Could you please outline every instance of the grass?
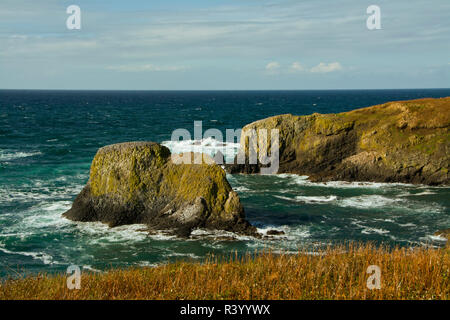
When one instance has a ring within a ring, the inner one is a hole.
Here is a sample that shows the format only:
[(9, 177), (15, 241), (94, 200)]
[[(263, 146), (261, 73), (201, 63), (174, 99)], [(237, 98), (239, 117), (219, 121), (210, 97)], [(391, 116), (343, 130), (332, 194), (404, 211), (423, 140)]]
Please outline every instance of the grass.
[[(203, 263), (181, 261), (152, 268), (113, 269), (101, 274), (83, 272), (80, 290), (68, 290), (66, 284), (66, 274), (54, 275), (40, 275), (18, 279), (9, 279), (0, 284), (0, 299), (192, 299), (236, 299), (240, 300), (279, 299), (449, 299), (450, 288), (449, 249), (415, 248), (390, 248), (368, 244), (351, 244), (334, 246), (312, 252), (301, 251), (294, 255), (266, 252), (240, 257), (221, 258), (211, 257)], [(369, 290), (366, 285), (369, 276), (366, 272), (368, 265), (378, 265), (381, 269), (381, 289)]]

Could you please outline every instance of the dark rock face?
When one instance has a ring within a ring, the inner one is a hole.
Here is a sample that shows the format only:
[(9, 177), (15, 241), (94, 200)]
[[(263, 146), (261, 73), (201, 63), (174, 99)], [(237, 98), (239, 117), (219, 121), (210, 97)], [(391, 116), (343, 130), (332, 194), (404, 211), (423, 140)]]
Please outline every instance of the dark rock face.
[(332, 180), (355, 181), (396, 182), (436, 185), (449, 184), (450, 142), (450, 97), (439, 99), (424, 99), (389, 103), (338, 114), (316, 114), (305, 116), (281, 115), (261, 120), (245, 126), (242, 131), (241, 146), (246, 155), (246, 164), (233, 164), (225, 166), (229, 173), (258, 173), (263, 166), (259, 164), (249, 164), (248, 156), (250, 148), (257, 150), (258, 146), (247, 142), (244, 133), (252, 131), (278, 129), (280, 138), (279, 145), (279, 173), (292, 173), (309, 176), (312, 181), (328, 181)]
[[(199, 227), (224, 230), (250, 235), (257, 235), (256, 228), (250, 225), (245, 219), (244, 211), (238, 196), (232, 189), (227, 180), (224, 170), (213, 162), (208, 156), (204, 155), (201, 164), (177, 164), (172, 161), (170, 152), (166, 147), (150, 142), (132, 142), (108, 146), (100, 149), (92, 162), (89, 181), (75, 200), (71, 209), (63, 214), (66, 218), (76, 221), (100, 221), (112, 227), (122, 225), (141, 223), (158, 230), (171, 230), (176, 234), (187, 237), (193, 229)], [(192, 158), (202, 154), (188, 154)]]
[(268, 230), (266, 234), (269, 235), (284, 235), (285, 233), (284, 231), (276, 230)]

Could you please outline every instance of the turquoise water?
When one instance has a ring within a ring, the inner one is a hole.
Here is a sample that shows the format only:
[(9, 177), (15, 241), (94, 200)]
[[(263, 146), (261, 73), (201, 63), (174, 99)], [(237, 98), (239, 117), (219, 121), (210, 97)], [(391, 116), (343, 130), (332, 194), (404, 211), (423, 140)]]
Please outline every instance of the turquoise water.
[[(175, 151), (183, 151), (193, 147), (194, 141), (175, 143), (169, 142), (173, 129), (184, 128), (193, 133), (195, 121), (202, 121), (203, 129), (237, 129), (250, 122), (273, 115), (284, 113), (300, 114), (340, 112), (394, 100), (450, 96), (450, 89), (436, 90), (317, 91), (229, 92), (148, 92), (0, 91), (0, 276), (13, 275), (17, 272), (45, 272), (64, 271), (68, 265), (76, 264), (88, 269), (103, 270), (110, 267), (137, 266), (150, 266), (177, 259), (202, 259), (211, 253), (228, 255), (231, 251), (246, 252), (269, 247), (275, 250), (293, 252), (305, 245), (321, 245), (345, 240), (375, 241), (404, 246), (426, 245), (441, 246), (446, 242), (432, 234), (437, 230), (450, 227), (450, 188), (396, 184), (332, 182), (327, 184), (308, 182), (305, 177), (292, 175), (264, 176), (228, 175), (229, 181), (240, 196), (248, 218), (263, 233), (270, 229), (283, 230), (286, 234), (268, 242), (219, 232), (195, 231), (192, 239), (182, 240), (162, 234), (148, 235), (141, 225), (127, 226), (111, 229), (99, 223), (75, 223), (61, 217), (88, 179), (90, 163), (98, 147), (124, 141), (145, 140), (162, 142)], [(214, 153), (221, 147), (217, 140), (202, 141), (205, 152)], [(218, 240), (218, 236), (234, 237), (235, 241)]]

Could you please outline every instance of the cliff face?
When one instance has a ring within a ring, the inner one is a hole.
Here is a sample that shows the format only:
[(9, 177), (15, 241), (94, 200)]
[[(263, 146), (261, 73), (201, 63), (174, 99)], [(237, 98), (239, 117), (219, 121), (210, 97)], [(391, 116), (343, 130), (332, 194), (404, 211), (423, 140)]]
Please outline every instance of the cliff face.
[[(280, 160), (278, 173), (294, 173), (308, 176), (315, 181), (339, 180), (418, 183), (435, 185), (440, 184), (449, 184), (450, 140), (449, 132), (450, 116), (450, 97), (439, 99), (424, 99), (389, 103), (337, 114), (314, 114), (306, 116), (280, 115), (255, 122), (243, 127), (241, 146), (248, 157), (249, 147), (245, 140), (245, 134), (248, 130), (271, 129), (278, 129), (280, 138), (279, 144)], [(262, 165), (235, 165), (226, 167), (231, 172), (258, 173)]]
[(91, 165), (90, 178), (87, 184), (75, 200), (72, 208), (63, 215), (74, 221), (100, 221), (112, 227), (125, 224), (144, 223), (155, 229), (170, 229), (180, 235), (188, 235), (193, 228), (200, 227), (233, 231), (252, 235), (257, 230), (244, 219), (244, 211), (237, 194), (233, 191), (226, 178), (225, 171), (206, 156), (202, 164), (177, 164), (172, 161), (169, 149), (156, 143), (148, 142), (131, 142), (102, 147), (97, 153)]

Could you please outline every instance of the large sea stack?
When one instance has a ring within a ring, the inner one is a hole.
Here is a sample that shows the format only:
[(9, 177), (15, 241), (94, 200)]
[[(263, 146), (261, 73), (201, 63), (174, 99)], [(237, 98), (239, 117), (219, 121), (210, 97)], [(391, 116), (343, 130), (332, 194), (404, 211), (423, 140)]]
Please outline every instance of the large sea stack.
[[(226, 178), (226, 172), (205, 155), (201, 164), (177, 164), (173, 162), (169, 149), (154, 142), (131, 142), (107, 146), (99, 149), (91, 165), (90, 178), (87, 184), (75, 200), (71, 209), (63, 214), (66, 218), (77, 221), (100, 221), (112, 227), (130, 224), (146, 224), (153, 229), (171, 230), (178, 235), (187, 236), (196, 227), (225, 230), (251, 235), (256, 234), (256, 228), (252, 227), (244, 218), (244, 211), (237, 194), (232, 189)], [(189, 154), (192, 158), (200, 154)]]
[[(278, 173), (292, 173), (309, 176), (312, 181), (328, 181), (332, 180), (355, 181), (398, 182), (436, 185), (449, 184), (450, 140), (449, 132), (450, 116), (450, 97), (438, 99), (425, 99), (393, 102), (336, 114), (315, 114), (303, 116), (295, 116), (290, 114), (275, 116), (252, 123), (244, 127), (241, 136), (241, 147), (247, 155), (247, 164), (228, 165), (227, 170), (232, 173), (259, 173), (262, 164), (248, 164), (249, 145), (246, 141), (246, 133), (250, 130), (269, 129), (279, 129), (279, 145), (280, 160)], [(258, 149), (257, 145), (253, 144), (254, 151)]]

